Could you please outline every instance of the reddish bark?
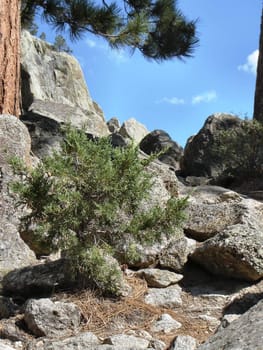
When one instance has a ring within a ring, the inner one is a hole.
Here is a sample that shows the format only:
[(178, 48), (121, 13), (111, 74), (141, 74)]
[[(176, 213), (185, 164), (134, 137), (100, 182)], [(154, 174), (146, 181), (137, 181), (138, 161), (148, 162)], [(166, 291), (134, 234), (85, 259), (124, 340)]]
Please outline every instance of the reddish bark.
[(257, 74), (256, 85), (254, 101), (254, 113), (253, 118), (262, 123), (263, 123), (263, 9), (262, 7), (261, 24), (260, 32), (259, 49), (259, 53), (257, 69)]
[(20, 113), (20, 0), (0, 0), (0, 114), (11, 114), (18, 117)]

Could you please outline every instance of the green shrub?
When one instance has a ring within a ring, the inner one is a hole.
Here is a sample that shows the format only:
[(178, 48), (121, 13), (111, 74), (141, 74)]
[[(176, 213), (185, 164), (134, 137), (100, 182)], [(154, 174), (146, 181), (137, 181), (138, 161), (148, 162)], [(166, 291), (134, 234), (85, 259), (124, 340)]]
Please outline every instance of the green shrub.
[(220, 132), (215, 138), (213, 146), (213, 152), (216, 157), (223, 159), (225, 176), (226, 175), (232, 176), (237, 179), (253, 178), (262, 177), (263, 173), (263, 125), (257, 121), (253, 120), (244, 120), (239, 127), (234, 128)]
[[(22, 230), (32, 232), (34, 239), (45, 244), (54, 251), (60, 249), (67, 252), (68, 258), (72, 260), (72, 271), (76, 276), (80, 273), (84, 273), (102, 289), (112, 292), (112, 277), (110, 273), (106, 273), (105, 265), (101, 251), (106, 249), (114, 254), (114, 242), (127, 234), (132, 234), (139, 243), (156, 241), (164, 231), (168, 235), (174, 235), (177, 227), (182, 223), (183, 211), (186, 206), (186, 199), (171, 198), (168, 202), (166, 208), (155, 207), (148, 212), (142, 211), (141, 204), (143, 200), (148, 197), (154, 180), (150, 174), (145, 169), (150, 161), (140, 159), (137, 146), (131, 145), (124, 148), (113, 148), (105, 137), (95, 141), (89, 140), (84, 132), (68, 127), (65, 132), (62, 150), (45, 159), (35, 168), (25, 173), (24, 181), (14, 183), (13, 188), (19, 195), (19, 203), (27, 206), (32, 211), (22, 219), (23, 226)], [(21, 172), (22, 167), (14, 160), (16, 168)]]

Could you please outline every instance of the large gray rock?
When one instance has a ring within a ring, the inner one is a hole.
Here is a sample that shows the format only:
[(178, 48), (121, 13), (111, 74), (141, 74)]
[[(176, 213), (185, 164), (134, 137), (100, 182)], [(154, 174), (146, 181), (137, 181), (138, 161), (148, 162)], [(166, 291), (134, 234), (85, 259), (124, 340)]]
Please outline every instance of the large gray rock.
[[(75, 278), (70, 272), (69, 260), (65, 259), (61, 259), (53, 261), (30, 266), (12, 271), (5, 275), (2, 282), (4, 292), (6, 295), (23, 296), (29, 298), (37, 296), (48, 296), (55, 291), (67, 288), (77, 287), (81, 288), (98, 286), (99, 282), (98, 280), (96, 285), (86, 274), (80, 274)], [(119, 274), (113, 274), (111, 277), (111, 286), (115, 285), (115, 293), (119, 295), (126, 296), (131, 291), (125, 280), (118, 262), (112, 257), (106, 254), (104, 256), (108, 267), (119, 271)]]
[(184, 196), (188, 196), (189, 203), (192, 203), (197, 205), (201, 203), (202, 204), (213, 204), (225, 202), (233, 202), (237, 203), (241, 202), (243, 197), (238, 193), (223, 187), (210, 185), (200, 185), (196, 187), (191, 187), (180, 184), (180, 195)]
[(72, 285), (73, 281), (68, 278), (67, 271), (68, 267), (64, 260), (56, 260), (58, 261), (49, 262), (26, 267), (12, 271), (5, 275), (2, 282), (3, 286), (4, 293), (8, 295), (30, 297), (42, 295), (49, 295), (56, 290), (64, 287), (68, 287)]
[(256, 226), (255, 224), (252, 226), (244, 224), (238, 224), (229, 227), (220, 233), (201, 244), (194, 252), (191, 257), (194, 261), (199, 263), (212, 273), (222, 275), (228, 277), (252, 281), (258, 280), (263, 277), (263, 232), (262, 227)]
[(14, 270), (20, 268), (36, 263), (36, 258), (34, 253), (29, 248), (21, 238), (15, 226), (3, 219), (0, 219), (0, 279), (4, 278), (9, 272)]
[[(134, 267), (143, 268), (157, 265), (159, 261), (159, 257), (170, 242), (178, 239), (183, 236), (183, 229), (175, 227), (174, 236), (169, 238), (164, 232), (160, 232), (161, 236), (160, 240), (153, 244), (146, 244), (142, 245), (135, 241), (133, 237), (126, 235), (122, 239), (115, 242), (118, 259), (122, 262)], [(149, 194), (149, 197), (142, 201), (140, 207), (141, 211), (145, 211), (149, 210), (155, 206), (165, 206), (167, 202), (172, 196), (178, 197), (179, 185), (175, 173), (165, 164), (163, 164), (157, 160), (151, 163), (147, 166), (146, 170), (153, 175), (153, 185)], [(129, 258), (127, 251), (130, 245), (135, 245), (138, 257), (135, 261)], [(146, 158), (145, 154), (141, 154), (142, 157)]]
[(140, 144), (139, 143), (148, 133), (149, 132), (145, 126), (133, 118), (131, 118), (129, 119), (123, 123), (119, 131), (120, 135), (124, 136), (123, 137), (133, 141), (135, 145), (136, 144)]
[(221, 330), (214, 335), (206, 342), (197, 349), (200, 350), (217, 350), (221, 349), (228, 350), (262, 350), (263, 338), (263, 299), (259, 303), (250, 309), (244, 314), (234, 321), (226, 328)]
[[(51, 45), (30, 35), (27, 31), (23, 31), (21, 37), (21, 55), (22, 101), (24, 113), (23, 120), (29, 123), (31, 132), (33, 137), (38, 137), (43, 150), (45, 143), (49, 148), (53, 141), (48, 139), (54, 136), (53, 125), (58, 126), (69, 123), (77, 127), (84, 127), (87, 132), (96, 136), (105, 136), (110, 134), (101, 109), (91, 98), (85, 82), (83, 74), (79, 64), (74, 57), (62, 52), (54, 51)], [(38, 122), (36, 130), (30, 125), (36, 118)], [(33, 152), (38, 153), (33, 143)]]
[(63, 336), (70, 335), (71, 331), (76, 331), (80, 325), (81, 317), (81, 312), (75, 304), (71, 303), (59, 302), (60, 301), (53, 302), (51, 299), (45, 298), (37, 300), (32, 299), (28, 301), (25, 309), (24, 320), (28, 328), (34, 335), (39, 336), (45, 336), (57, 338)]
[(186, 210), (187, 217), (184, 223), (184, 230), (187, 235), (199, 241), (203, 241), (214, 236), (216, 234), (229, 226), (243, 222), (245, 216), (247, 216), (247, 208), (246, 201), (242, 196), (235, 192), (222, 187), (209, 185), (203, 185), (195, 187), (190, 187), (181, 185), (180, 190), (180, 194), (184, 196), (188, 195), (188, 202), (189, 204)]
[(18, 232), (19, 220), (20, 215), (22, 215), (22, 209), (16, 207), (16, 198), (10, 188), (10, 183), (14, 181), (21, 181), (20, 177), (14, 175), (10, 162), (13, 157), (16, 157), (24, 162), (29, 167), (31, 163), (30, 152), (30, 137), (27, 128), (16, 117), (9, 115), (1, 115), (0, 118), (0, 278), (13, 269), (29, 265), (36, 261), (35, 255), (28, 247), (20, 237)]
[[(190, 205), (188, 209), (189, 214), (188, 219), (185, 224), (185, 231), (192, 236), (201, 241), (207, 240), (199, 245), (191, 256), (193, 260), (203, 266), (211, 272), (215, 274), (251, 281), (259, 279), (263, 276), (263, 252), (262, 248), (263, 238), (263, 205), (261, 202), (245, 197), (221, 187), (213, 186), (200, 186), (190, 194), (189, 199)], [(180, 189), (184, 192), (185, 188)]]
[(10, 223), (18, 223), (17, 218), (17, 210), (15, 207), (15, 198), (11, 191), (9, 185), (11, 181), (19, 180), (19, 178), (14, 176), (11, 164), (11, 159), (15, 157), (24, 162), (26, 166), (31, 166), (31, 159), (30, 155), (31, 143), (30, 136), (27, 129), (19, 119), (14, 116), (8, 115), (0, 115), (0, 217), (1, 219), (5, 217)]
[(202, 241), (212, 237), (219, 232), (220, 232), (229, 226), (242, 222), (242, 217), (246, 210), (245, 206), (239, 203), (233, 203), (225, 202), (212, 204), (200, 203), (191, 203), (186, 210), (188, 216), (186, 221), (184, 224), (184, 228), (187, 235), (199, 241)]
[(179, 161), (183, 154), (183, 148), (176, 143), (176, 142), (172, 140), (168, 133), (162, 130), (154, 130), (148, 134), (141, 140), (140, 145), (140, 149), (147, 154), (158, 153), (162, 151), (164, 152), (158, 159), (162, 162), (170, 166), (176, 170), (180, 169), (179, 168)]
[(212, 146), (216, 135), (223, 130), (228, 130), (239, 126), (242, 120), (230, 114), (216, 113), (208, 117), (204, 125), (198, 133), (197, 135), (193, 136), (188, 140), (184, 150), (184, 155), (181, 162), (181, 168), (184, 176), (197, 176), (216, 177), (223, 173), (224, 167), (224, 159), (220, 159), (220, 157), (216, 157), (212, 151)]

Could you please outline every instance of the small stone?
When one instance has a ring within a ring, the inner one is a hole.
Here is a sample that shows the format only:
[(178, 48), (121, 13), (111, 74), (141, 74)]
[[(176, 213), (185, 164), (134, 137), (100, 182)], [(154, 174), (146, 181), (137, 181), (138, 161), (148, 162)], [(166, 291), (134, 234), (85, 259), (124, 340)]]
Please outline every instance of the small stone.
[(151, 288), (149, 289), (147, 294), (145, 297), (145, 303), (160, 307), (173, 308), (177, 307), (182, 305), (181, 292), (181, 288), (177, 285), (173, 286), (172, 286), (165, 288), (159, 289), (155, 288)]
[(140, 277), (145, 279), (149, 287), (162, 288), (164, 288), (177, 283), (183, 278), (183, 275), (179, 274), (166, 270), (162, 270), (158, 269), (149, 268), (147, 269), (142, 269), (137, 272), (136, 275)]
[(198, 344), (197, 343), (196, 339), (190, 336), (178, 335), (169, 349), (170, 350), (194, 350), (196, 349)]
[(224, 316), (221, 321), (221, 326), (219, 327), (225, 328), (229, 326), (231, 322), (232, 323), (235, 320), (241, 316), (237, 314), (228, 314), (224, 315)]
[(148, 348), (149, 346), (149, 340), (144, 339), (142, 338), (136, 337), (132, 335), (118, 334), (119, 335), (114, 335), (104, 340), (104, 344), (108, 344), (113, 345), (117, 347), (119, 346), (120, 347), (122, 346), (123, 348), (127, 347), (127, 348), (132, 346), (133, 348), (137, 350), (141, 349), (143, 350)]
[(160, 317), (152, 327), (151, 330), (154, 332), (158, 332), (169, 333), (178, 329), (181, 328), (182, 324), (181, 323), (177, 321), (168, 314), (162, 314)]
[(205, 321), (211, 325), (213, 327), (218, 327), (220, 325), (220, 321), (216, 318), (208, 315), (199, 315), (199, 318)]

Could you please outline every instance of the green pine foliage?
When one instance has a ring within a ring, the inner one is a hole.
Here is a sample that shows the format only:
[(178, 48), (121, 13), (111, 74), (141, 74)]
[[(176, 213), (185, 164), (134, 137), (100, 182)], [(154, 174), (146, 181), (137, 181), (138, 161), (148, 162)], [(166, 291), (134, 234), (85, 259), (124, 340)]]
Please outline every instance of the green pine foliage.
[(54, 49), (59, 52), (65, 52), (69, 54), (73, 53), (72, 52), (72, 51), (68, 45), (65, 39), (62, 35), (57, 35), (55, 38), (55, 40), (53, 46)]
[[(76, 276), (84, 271), (100, 288), (103, 283), (107, 292), (112, 283), (111, 274), (104, 269), (103, 256), (100, 252), (105, 251), (114, 255), (116, 250), (115, 243), (127, 235), (132, 236), (136, 242), (144, 244), (158, 240), (164, 232), (167, 236), (176, 235), (184, 217), (184, 210), (187, 204), (187, 199), (170, 198), (165, 209), (157, 206), (147, 211), (143, 209), (142, 201), (148, 198), (154, 180), (146, 169), (148, 162), (139, 157), (138, 148), (131, 144), (124, 148), (113, 148), (108, 139), (102, 138), (95, 141), (89, 140), (84, 131), (68, 127), (65, 132), (65, 136), (61, 152), (56, 152), (51, 156), (46, 158), (33, 169), (26, 171), (17, 159), (13, 160), (13, 165), (18, 174), (24, 173), (24, 181), (13, 183), (13, 188), (19, 195), (18, 204), (25, 205), (30, 209), (30, 213), (24, 217), (22, 231), (31, 231), (31, 239), (45, 245), (53, 251), (59, 250), (66, 251), (68, 257), (71, 261), (72, 270)], [(97, 272), (103, 268), (105, 272)], [(99, 263), (94, 263), (97, 258)]]
[(116, 48), (126, 47), (132, 50), (138, 49), (147, 58), (159, 61), (170, 59), (174, 57), (180, 58), (190, 56), (198, 41), (196, 34), (196, 21), (189, 21), (179, 9), (176, 0), (126, 0), (115, 2), (85, 0), (22, 0), (21, 13), (22, 26), (27, 26), (32, 22), (36, 14), (40, 13), (47, 23), (51, 24), (57, 31), (64, 31), (68, 29), (72, 39), (78, 39), (87, 32), (101, 36), (108, 42), (111, 47)]
[(223, 160), (225, 170), (224, 173), (229, 176), (232, 176), (233, 178), (242, 180), (250, 178), (261, 178), (263, 174), (263, 125), (255, 120), (244, 120), (239, 126), (228, 130), (222, 131), (216, 136), (213, 147), (213, 152), (217, 158)]

